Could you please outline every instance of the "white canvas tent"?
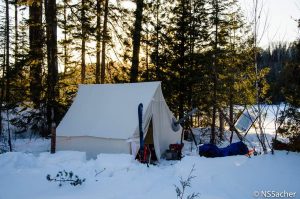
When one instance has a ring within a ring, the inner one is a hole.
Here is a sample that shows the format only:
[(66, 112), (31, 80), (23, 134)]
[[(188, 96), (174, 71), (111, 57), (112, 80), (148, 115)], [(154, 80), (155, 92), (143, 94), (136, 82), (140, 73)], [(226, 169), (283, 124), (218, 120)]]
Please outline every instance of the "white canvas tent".
[(160, 82), (146, 82), (142, 83), (81, 85), (76, 96), (73, 103), (63, 119), (56, 129), (57, 137), (56, 145), (57, 150), (74, 150), (87, 152), (87, 158), (94, 158), (100, 153), (124, 153), (136, 155), (139, 148), (138, 107), (139, 103), (143, 103), (143, 117), (144, 139), (147, 135), (151, 138), (154, 145), (156, 156), (160, 158), (170, 144), (180, 142), (181, 130), (180, 128), (177, 133), (172, 130), (171, 125), (173, 115), (169, 109), (163, 96)]

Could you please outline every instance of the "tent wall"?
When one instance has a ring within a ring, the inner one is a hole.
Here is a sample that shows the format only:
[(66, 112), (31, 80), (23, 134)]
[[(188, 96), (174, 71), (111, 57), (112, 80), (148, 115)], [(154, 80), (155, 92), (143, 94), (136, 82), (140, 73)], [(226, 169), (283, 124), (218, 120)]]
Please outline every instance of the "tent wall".
[[(154, 146), (158, 160), (168, 148), (170, 144), (179, 143), (181, 135), (181, 129), (177, 132), (172, 131), (171, 124), (173, 115), (169, 109), (163, 96), (160, 82), (148, 82), (146, 83), (120, 84), (110, 85), (87, 85), (81, 86), (73, 104), (62, 121), (57, 128), (57, 150), (70, 150), (85, 151), (88, 158), (93, 158), (100, 153), (124, 153), (136, 155), (140, 145), (139, 140), (138, 111), (138, 107), (139, 103), (143, 103), (144, 107), (143, 118), (144, 139), (152, 117), (153, 137)], [(90, 131), (87, 133), (87, 128)]]
[(151, 102), (155, 92), (160, 85), (160, 82), (147, 82), (145, 83), (108, 84), (101, 84), (89, 85), (91, 84), (80, 85), (78, 92), (71, 106), (60, 123), (57, 128), (57, 135), (62, 136), (88, 136), (105, 138), (126, 139), (130, 138), (133, 134), (138, 124), (137, 110), (139, 103), (143, 103), (144, 109), (148, 107)]
[(171, 124), (173, 115), (169, 109), (164, 98), (162, 93), (161, 86), (159, 86), (155, 93), (155, 95), (152, 101), (153, 126), (153, 138), (157, 157), (161, 157), (166, 150), (168, 149), (170, 144), (178, 143), (180, 142), (181, 132), (181, 128), (176, 132), (172, 131)]
[[(151, 118), (152, 118), (153, 136), (154, 146), (156, 155), (159, 159), (169, 147), (170, 144), (179, 143), (181, 136), (181, 128), (176, 132), (172, 131), (171, 125), (173, 114), (169, 109), (164, 98), (162, 92), (160, 84), (157, 88), (150, 104), (145, 111), (143, 115), (143, 124), (144, 132), (147, 132)], [(139, 136), (138, 125), (133, 136), (135, 142), (132, 146), (137, 146), (139, 149)], [(137, 152), (138, 149), (133, 151)], [(144, 134), (144, 138), (147, 136)]]
[(92, 158), (96, 158), (98, 154), (103, 153), (116, 153), (116, 154), (120, 153), (131, 154), (130, 145), (126, 140), (118, 139), (109, 139), (94, 137), (84, 136), (74, 137), (70, 137), (58, 136), (56, 146), (58, 151), (65, 150), (71, 150), (87, 152), (86, 153), (88, 159)]

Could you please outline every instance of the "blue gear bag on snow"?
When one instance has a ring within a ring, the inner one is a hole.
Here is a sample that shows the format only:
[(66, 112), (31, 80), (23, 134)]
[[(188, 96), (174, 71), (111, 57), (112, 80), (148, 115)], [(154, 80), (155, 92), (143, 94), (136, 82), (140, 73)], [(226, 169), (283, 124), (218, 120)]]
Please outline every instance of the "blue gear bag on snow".
[(218, 148), (216, 145), (212, 144), (205, 144), (199, 147), (199, 154), (200, 156), (211, 157), (221, 157), (237, 155), (243, 155), (248, 154), (248, 148), (244, 143), (240, 141), (241, 142), (234, 143), (224, 148)]

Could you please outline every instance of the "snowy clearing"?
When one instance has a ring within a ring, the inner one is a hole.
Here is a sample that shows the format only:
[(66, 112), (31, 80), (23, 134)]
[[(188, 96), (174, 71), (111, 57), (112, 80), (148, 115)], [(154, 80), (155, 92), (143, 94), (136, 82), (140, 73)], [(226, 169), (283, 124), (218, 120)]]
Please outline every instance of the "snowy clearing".
[[(0, 154), (0, 199), (97, 199), (101, 198), (108, 199), (172, 199), (176, 199), (175, 185), (180, 186), (180, 177), (186, 179), (195, 164), (191, 186), (188, 187), (184, 198), (193, 193), (199, 193), (199, 198), (206, 199), (249, 199), (254, 198), (255, 191), (268, 191), (297, 193), (294, 198), (300, 198), (300, 154), (283, 151), (275, 151), (275, 155), (270, 154), (249, 157), (243, 156), (235, 156), (220, 158), (208, 158), (200, 157), (193, 143), (185, 142), (184, 152), (185, 156), (181, 161), (170, 161), (162, 160), (158, 165), (149, 167), (136, 161), (131, 155), (119, 154), (101, 154), (95, 159), (87, 160), (84, 152), (66, 151), (60, 151), (53, 155), (48, 152), (50, 147), (50, 140), (44, 139), (15, 139), (12, 144), (15, 152)], [(81, 179), (87, 179), (83, 184), (75, 187), (65, 183), (60, 187), (58, 182), (50, 182), (45, 178), (49, 174), (54, 178), (58, 171), (71, 171)], [(273, 117), (269, 110), (265, 128), (269, 142), (274, 136)], [(261, 152), (256, 136), (255, 130), (252, 128), (246, 137)], [(225, 141), (219, 146), (227, 146), (229, 141)], [(238, 142), (237, 137), (233, 139)]]
[(34, 138), (32, 139), (17, 139), (13, 140), (13, 151), (20, 152), (28, 153), (39, 154), (39, 153), (49, 151), (50, 147), (50, 139)]
[[(239, 156), (220, 158), (207, 158), (196, 156), (187, 156), (180, 161), (162, 161), (159, 165), (147, 167), (146, 165), (141, 164), (134, 160), (132, 156), (119, 154), (119, 155), (105, 154), (99, 155), (97, 159), (86, 161), (85, 153), (79, 152), (59, 152), (53, 155), (46, 153), (42, 153), (36, 156), (29, 153), (13, 152), (0, 155), (0, 185), (1, 189), (0, 196), (1, 199), (15, 199), (20, 198), (27, 199), (60, 199), (64, 198), (81, 199), (87, 198), (92, 199), (97, 198), (116, 199), (120, 198), (124, 199), (157, 198), (176, 198), (176, 194), (174, 184), (179, 185), (179, 177), (186, 178), (194, 164), (195, 166), (195, 171), (192, 175), (196, 176), (192, 181), (191, 188), (187, 188), (187, 194), (196, 193), (200, 193), (200, 198), (211, 199), (230, 199), (253, 198), (254, 191), (279, 191), (296, 192), (296, 198), (300, 198), (300, 183), (299, 179), (300, 173), (300, 154), (294, 153), (288, 153), (281, 151), (276, 151), (275, 155), (268, 154), (249, 158), (245, 156)], [(61, 170), (72, 171), (81, 178), (86, 178), (86, 182), (82, 186), (74, 187), (68, 184), (64, 184), (60, 188), (56, 182), (49, 182), (45, 179), (47, 174), (54, 176)]]

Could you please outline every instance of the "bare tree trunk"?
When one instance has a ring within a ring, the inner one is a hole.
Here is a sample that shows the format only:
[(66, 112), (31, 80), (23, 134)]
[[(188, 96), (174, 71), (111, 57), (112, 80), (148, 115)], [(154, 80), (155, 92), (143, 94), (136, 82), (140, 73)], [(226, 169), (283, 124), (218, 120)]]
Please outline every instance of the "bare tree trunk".
[(31, 99), (34, 104), (35, 108), (39, 109), (40, 108), (42, 88), (42, 78), (43, 56), (43, 39), (42, 16), (42, 0), (35, 0), (30, 4), (29, 11), (29, 34), (30, 52), (29, 52), (31, 64), (30, 62), (30, 87)]
[(14, 14), (15, 20), (15, 42), (14, 46), (15, 44), (15, 50), (14, 48), (15, 52), (14, 51), (15, 55), (15, 65), (17, 64), (18, 60), (18, 0), (15, 0), (14, 8), (15, 12)]
[[(189, 16), (190, 21), (189, 22), (188, 28), (189, 28), (188, 32), (190, 32), (189, 35), (189, 54), (190, 54), (188, 62), (190, 68), (188, 73), (191, 79), (187, 80), (188, 84), (187, 86), (188, 90), (187, 94), (188, 98), (188, 107), (191, 111), (194, 107), (193, 96), (194, 92), (193, 91), (194, 77), (195, 65), (194, 59), (195, 49), (195, 37), (196, 39), (195, 30), (195, 21), (193, 17), (191, 16)], [(194, 13), (194, 8), (192, 0), (190, 0), (188, 5), (189, 7), (189, 14)], [(192, 126), (193, 126), (193, 116), (190, 117), (189, 125)]]
[(258, 112), (258, 122), (260, 133), (260, 140), (264, 153), (267, 153), (267, 150), (265, 140), (265, 136), (262, 125), (262, 120), (261, 116), (262, 114), (261, 110), (260, 97), (260, 92), (261, 94), (260, 88), (258, 84), (258, 73), (257, 54), (257, 29), (258, 21), (260, 17), (257, 15), (258, 7), (258, 0), (255, 0), (254, 17), (255, 17), (254, 24), (254, 57), (256, 76), (256, 82), (255, 82), (257, 93), (256, 92), (256, 97)]
[(97, 0), (96, 10), (97, 14), (96, 25), (96, 84), (99, 84), (100, 82), (100, 78), (99, 80), (100, 74), (100, 63), (101, 45), (101, 4), (100, 0)]
[(220, 132), (219, 137), (222, 141), (224, 138), (224, 119), (220, 113), (219, 115), (219, 126)]
[(48, 93), (47, 116), (48, 130), (51, 135), (51, 153), (55, 153), (56, 133), (55, 134), (56, 120), (56, 115), (57, 111), (56, 100), (58, 96), (58, 90), (57, 86), (58, 80), (58, 73), (57, 50), (57, 20), (56, 15), (57, 11), (56, 4), (56, 0), (45, 0), (46, 19), (47, 51), (48, 73)]
[(149, 81), (149, 44), (148, 46), (149, 40), (149, 35), (148, 26), (147, 24), (146, 35), (146, 81)]
[(8, 134), (8, 140), (9, 150), (12, 151), (12, 147), (10, 130), (9, 122), (10, 124), (9, 117), (9, 111), (10, 93), (10, 54), (9, 50), (10, 46), (10, 34), (9, 15), (9, 1), (7, 0), (5, 0), (6, 10), (6, 26), (5, 30), (6, 38), (6, 93), (6, 108), (7, 122), (8, 128), (7, 126)]
[[(235, 76), (234, 77), (235, 72), (231, 70), (230, 69), (231, 76), (229, 88), (229, 119), (231, 123), (232, 124), (234, 124), (235, 123), (233, 113), (234, 115), (234, 93), (233, 95), (234, 90)], [(235, 61), (235, 54), (236, 56), (235, 49), (235, 44), (236, 34), (236, 30), (237, 29), (233, 28), (233, 38), (230, 37), (230, 41), (232, 48), (233, 49), (231, 49), (234, 54), (232, 56), (231, 62), (233, 63), (237, 63)], [(233, 138), (233, 134), (234, 132), (231, 124), (230, 126), (230, 130), (231, 132), (230, 139), (230, 143), (231, 145)]]
[(161, 80), (160, 68), (159, 63), (159, 23), (160, 25), (159, 16), (159, 12), (160, 0), (157, 0), (156, 15), (156, 43), (155, 47), (156, 49), (155, 60), (156, 68), (155, 66), (156, 72), (156, 78), (157, 80)]
[(215, 136), (216, 138), (215, 134), (216, 134), (215, 130), (216, 116), (216, 107), (217, 106), (213, 105), (212, 116), (211, 131), (211, 137), (210, 142), (211, 144), (215, 144), (216, 143), (215, 140), (216, 142)]
[(50, 153), (54, 154), (56, 151), (56, 125), (54, 117), (54, 107), (52, 107), (51, 110), (51, 146)]
[(68, 70), (68, 64), (69, 62), (68, 55), (67, 38), (67, 0), (64, 0), (63, 11), (63, 26), (65, 31), (64, 34), (64, 41), (65, 41), (63, 45), (64, 51), (64, 75), (66, 75), (66, 71)]
[(3, 131), (3, 127), (2, 123), (3, 119), (2, 115), (3, 109), (4, 94), (5, 86), (4, 77), (6, 64), (5, 63), (5, 53), (6, 49), (4, 47), (3, 52), (4, 50), (3, 55), (3, 59), (2, 72), (3, 70), (1, 81), (1, 91), (0, 95), (1, 93), (0, 100), (0, 136), (2, 135)]
[(82, 5), (81, 16), (81, 21), (82, 35), (81, 56), (81, 83), (83, 84), (85, 83), (86, 69), (86, 60), (85, 62), (86, 48), (86, 17), (85, 8), (86, 10), (85, 0), (83, 0), (81, 1)]
[(105, 0), (104, 16), (103, 29), (102, 47), (102, 51), (101, 64), (101, 83), (104, 84), (105, 82), (105, 71), (106, 63), (105, 61), (106, 57), (106, 51), (107, 35), (107, 31), (108, 15), (108, 11), (109, 13), (108, 6), (108, 0)]
[(185, 52), (186, 38), (184, 35), (186, 31), (186, 28), (187, 24), (183, 22), (185, 22), (187, 15), (186, 11), (185, 0), (181, 0), (182, 11), (181, 20), (180, 18), (181, 21), (179, 29), (181, 35), (180, 39), (179, 48), (179, 58), (178, 62), (179, 72), (179, 118), (182, 118), (184, 115), (184, 102), (185, 100), (184, 93), (185, 88), (186, 90), (184, 78), (185, 74), (184, 75), (185, 65)]
[(142, 25), (143, 15), (142, 15), (144, 4), (143, 0), (137, 0), (136, 3), (135, 19), (133, 37), (133, 47), (132, 64), (131, 69), (130, 82), (137, 82), (138, 80), (138, 71), (139, 61), (140, 43), (141, 37)]
[(3, 133), (3, 127), (2, 122), (3, 120), (2, 113), (4, 109), (3, 108), (4, 95), (5, 85), (5, 81), (4, 83), (5, 78), (4, 73), (5, 75), (5, 66), (6, 68), (5, 61), (5, 53), (6, 49), (4, 49), (3, 56), (3, 63), (2, 68), (3, 74), (2, 72), (1, 87), (1, 91), (0, 95), (1, 93), (0, 100), (0, 137)]
[(212, 106), (213, 104), (212, 110), (212, 114), (211, 133), (211, 138), (210, 143), (215, 145), (216, 141), (215, 139), (216, 135), (215, 129), (216, 119), (217, 100), (217, 64), (218, 38), (219, 19), (218, 12), (219, 11), (218, 4), (218, 0), (214, 0), (213, 3), (215, 15), (214, 21), (215, 27), (215, 42), (214, 49), (213, 68), (213, 93)]
[[(229, 119), (232, 125), (233, 123), (234, 125), (233, 110), (233, 102), (232, 97), (233, 97), (231, 93), (233, 92), (231, 90), (230, 92), (230, 96), (231, 96), (229, 100)], [(230, 144), (232, 143), (233, 135), (233, 129), (231, 124), (230, 126), (231, 135), (230, 138)]]

